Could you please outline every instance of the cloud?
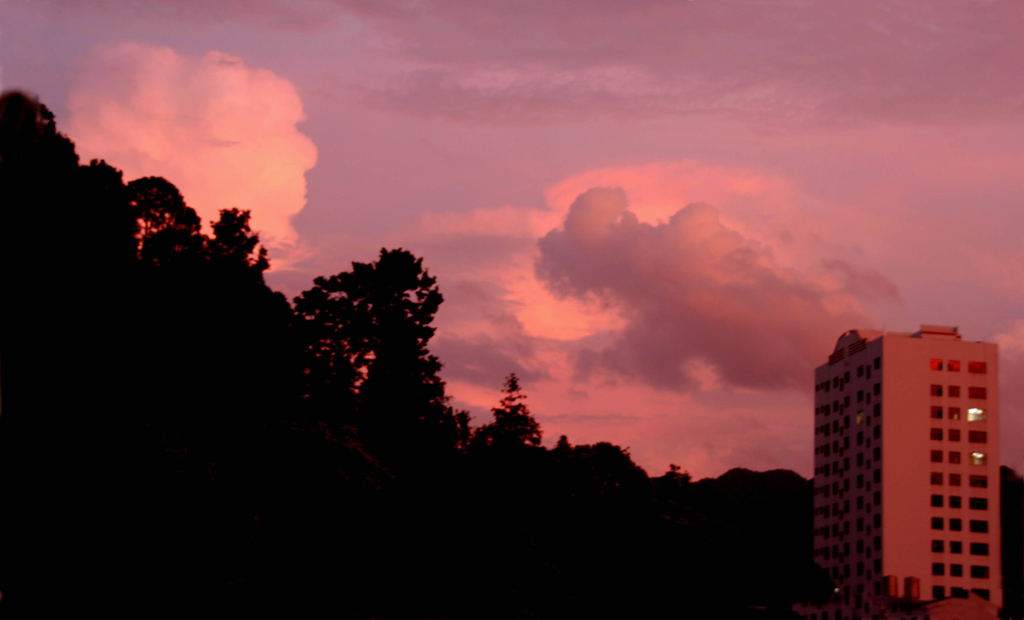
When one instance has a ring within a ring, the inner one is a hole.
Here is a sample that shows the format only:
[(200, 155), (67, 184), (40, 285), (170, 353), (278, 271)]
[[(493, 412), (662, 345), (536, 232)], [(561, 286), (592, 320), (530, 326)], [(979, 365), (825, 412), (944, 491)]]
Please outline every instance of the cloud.
[(617, 188), (593, 188), (576, 198), (561, 228), (552, 231), (540, 240), (536, 273), (551, 291), (561, 296), (594, 300), (617, 307), (628, 322), (617, 341), (603, 348), (582, 351), (576, 365), (576, 378), (583, 381), (600, 372), (635, 379), (666, 390), (688, 391), (709, 383), (747, 389), (805, 388), (813, 366), (837, 335), (853, 327), (871, 326), (874, 322), (850, 293), (830, 284), (831, 278), (780, 266), (770, 248), (724, 225), (715, 206), (693, 202), (659, 224), (641, 223), (629, 209), (625, 192)]
[(305, 173), (315, 165), (318, 154), (314, 143), (295, 126), (304, 119), (302, 102), (291, 82), (267, 70), (250, 68), (237, 57), (212, 50), (201, 58), (186, 57), (169, 48), (128, 43), (96, 49), (84, 62), (67, 100), (70, 117), (67, 130), (83, 159), (100, 158), (123, 170), (128, 180), (144, 176), (163, 176), (176, 185), (204, 220), (216, 219), (219, 210), (234, 207), (251, 210), (254, 229), (258, 230), (264, 243), (279, 250), (293, 250), (298, 238), (290, 219), (302, 210), (306, 201)]

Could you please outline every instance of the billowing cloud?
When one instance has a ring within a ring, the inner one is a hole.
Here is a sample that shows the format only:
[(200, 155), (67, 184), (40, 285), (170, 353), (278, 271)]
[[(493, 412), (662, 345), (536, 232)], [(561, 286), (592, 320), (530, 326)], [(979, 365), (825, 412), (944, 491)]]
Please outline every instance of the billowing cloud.
[(250, 68), (236, 57), (213, 50), (201, 58), (186, 57), (169, 48), (135, 44), (122, 44), (98, 48), (84, 63), (67, 101), (71, 117), (65, 128), (83, 159), (100, 158), (123, 170), (127, 179), (160, 175), (175, 184), (204, 220), (216, 219), (219, 209), (236, 207), (251, 210), (253, 226), (270, 247), (286, 250), (298, 241), (290, 220), (306, 203), (305, 173), (314, 166), (318, 155), (314, 143), (295, 126), (304, 119), (302, 102), (291, 82), (267, 70)]
[[(616, 188), (594, 188), (578, 196), (561, 227), (541, 238), (537, 274), (552, 291), (562, 295), (614, 305), (629, 322), (616, 342), (601, 349), (583, 351), (576, 366), (578, 380), (601, 372), (638, 379), (660, 388), (683, 391), (720, 381), (732, 387), (762, 389), (806, 387), (812, 368), (840, 332), (854, 327), (874, 324), (853, 296), (820, 275), (779, 266), (770, 248), (746, 237), (724, 225), (715, 206), (694, 202), (677, 211), (668, 221), (656, 224), (643, 223), (629, 210), (625, 192)], [(881, 285), (858, 271), (860, 279)]]

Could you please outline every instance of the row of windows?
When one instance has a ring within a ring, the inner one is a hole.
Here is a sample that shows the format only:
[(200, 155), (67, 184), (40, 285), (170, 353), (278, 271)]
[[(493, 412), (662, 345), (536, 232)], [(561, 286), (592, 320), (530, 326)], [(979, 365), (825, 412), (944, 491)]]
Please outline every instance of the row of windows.
[[(814, 488), (814, 494), (823, 494), (826, 498), (833, 494), (838, 494), (840, 490), (839, 482), (833, 482), (831, 485), (827, 484)], [(846, 478), (842, 480), (842, 491), (846, 492), (850, 491), (850, 479)], [(875, 469), (873, 475), (873, 479), (875, 483), (881, 483), (881, 470)], [(858, 475), (857, 480), (857, 488), (865, 487), (865, 479), (863, 475)], [(868, 480), (866, 484), (867, 490), (871, 490), (871, 482)]]
[[(983, 387), (968, 387), (968, 398), (973, 399), (987, 399), (987, 388)], [(930, 385), (930, 396), (943, 397), (943, 386), (940, 384), (934, 384)], [(960, 386), (954, 385), (948, 385), (947, 396), (959, 398), (961, 395)]]
[[(990, 571), (988, 566), (972, 565), (970, 574), (971, 578), (986, 579), (990, 577)], [(932, 575), (939, 576), (945, 575), (945, 564), (941, 563), (933, 563), (932, 568)], [(949, 574), (952, 576), (963, 576), (963, 565), (959, 564), (951, 564)]]
[[(968, 443), (987, 443), (987, 435), (986, 431), (968, 431)], [(943, 440), (943, 429), (939, 428), (930, 428), (930, 439), (939, 441)], [(961, 441), (961, 431), (958, 429), (949, 429), (948, 436), (948, 441)]]
[[(987, 418), (987, 411), (982, 408), (973, 407), (968, 409), (967, 421), (972, 422), (985, 421)], [(948, 416), (950, 420), (961, 420), (961, 409), (958, 407), (948, 407)], [(931, 418), (936, 419), (943, 419), (943, 407), (937, 406), (931, 406)]]
[[(979, 533), (987, 533), (988, 529), (988, 525), (987, 521), (979, 520), (971, 520), (971, 531)], [(971, 555), (988, 555), (988, 545), (985, 543), (971, 543)], [(931, 517), (931, 529), (936, 530), (945, 530), (945, 519), (941, 517)], [(950, 518), (948, 523), (950, 531), (962, 531), (962, 520), (958, 518)], [(953, 553), (959, 553), (959, 551), (951, 551)]]
[[(832, 378), (831, 382), (827, 380), (823, 382), (816, 384), (815, 389), (816, 392), (823, 391), (828, 392), (831, 388), (840, 389), (844, 389), (846, 384), (851, 381), (851, 375), (850, 371), (846, 371), (842, 377), (837, 376)], [(872, 371), (872, 367), (876, 370), (880, 369), (881, 359), (876, 357), (873, 362), (873, 365), (862, 365), (857, 367), (857, 377), (862, 377), (871, 378)]]
[[(969, 497), (969, 508), (973, 510), (988, 510), (988, 498)], [(944, 507), (944, 495), (933, 494), (931, 497), (931, 507)], [(949, 496), (949, 508), (961, 508), (961, 496)]]
[[(969, 475), (969, 486), (976, 488), (987, 488), (987, 475)], [(944, 485), (944, 477), (943, 473), (935, 472), (930, 473), (930, 481), (931, 485)], [(948, 475), (948, 486), (962, 486), (962, 475), (952, 473)]]
[[(980, 452), (971, 452), (969, 455), (969, 462), (973, 465), (978, 465), (982, 466), (987, 465), (987, 454)], [(961, 463), (961, 453), (956, 451), (950, 451), (948, 454), (948, 463), (955, 464)], [(942, 463), (944, 454), (942, 450), (931, 450), (931, 462), (938, 463)]]
[[(850, 499), (843, 500), (841, 511), (839, 502), (835, 502), (831, 505), (825, 504), (824, 506), (814, 509), (814, 514), (819, 515), (824, 515), (826, 518), (830, 516), (840, 516), (851, 511)], [(856, 500), (856, 506), (857, 510), (864, 510), (871, 512), (872, 502), (865, 502), (865, 496), (858, 496)], [(875, 491), (873, 497), (874, 505), (881, 504), (881, 492)], [(880, 526), (880, 521), (876, 517), (876, 526)], [(960, 498), (958, 497), (958, 504)]]
[[(981, 362), (973, 361), (968, 363), (968, 372), (976, 374), (987, 374), (987, 362)], [(959, 372), (961, 369), (960, 360), (948, 360), (945, 365), (948, 371), (955, 372)], [(930, 359), (930, 369), (939, 371), (943, 370), (943, 359)]]
[[(950, 597), (968, 599), (968, 590), (958, 587), (952, 587)], [(944, 586), (933, 586), (932, 595), (934, 599), (941, 599), (946, 597), (946, 590)], [(989, 601), (990, 593), (989, 589), (973, 588), (970, 591)], [(828, 620), (824, 611), (822, 620)]]

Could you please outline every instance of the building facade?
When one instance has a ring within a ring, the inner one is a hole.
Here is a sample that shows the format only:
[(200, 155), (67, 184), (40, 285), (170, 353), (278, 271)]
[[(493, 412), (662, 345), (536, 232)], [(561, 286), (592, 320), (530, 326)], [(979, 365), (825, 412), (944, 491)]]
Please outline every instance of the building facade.
[(956, 328), (924, 325), (915, 334), (856, 330), (842, 334), (827, 362), (815, 370), (814, 457), (814, 560), (829, 573), (837, 587), (833, 601), (801, 610), (807, 620), (849, 620), (906, 617), (924, 601), (976, 596), (1002, 607), (1000, 540), (998, 351), (996, 343), (963, 341)]

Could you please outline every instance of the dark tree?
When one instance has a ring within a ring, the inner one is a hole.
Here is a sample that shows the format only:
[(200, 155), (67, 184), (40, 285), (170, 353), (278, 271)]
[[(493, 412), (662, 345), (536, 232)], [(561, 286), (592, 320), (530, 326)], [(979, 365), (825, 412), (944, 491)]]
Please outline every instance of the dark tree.
[(526, 446), (540, 446), (542, 436), (540, 427), (523, 401), (526, 397), (521, 390), (517, 376), (513, 373), (506, 378), (503, 391), (504, 395), (499, 407), (492, 409), (494, 422), (476, 429), (473, 443), (500, 448), (512, 448)]
[(128, 188), (132, 195), (132, 202), (138, 222), (139, 256), (143, 261), (159, 265), (172, 261), (193, 260), (201, 256), (206, 241), (201, 232), (201, 220), (195, 211), (185, 203), (184, 199), (176, 187), (161, 177), (145, 177), (128, 183)]

